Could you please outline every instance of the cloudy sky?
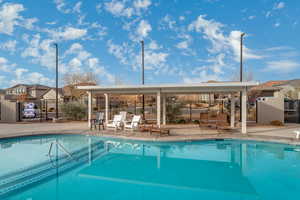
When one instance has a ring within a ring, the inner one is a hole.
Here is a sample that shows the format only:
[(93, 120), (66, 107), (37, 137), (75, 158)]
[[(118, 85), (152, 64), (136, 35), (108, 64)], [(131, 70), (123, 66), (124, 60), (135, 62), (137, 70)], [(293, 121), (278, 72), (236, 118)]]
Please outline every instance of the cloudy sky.
[(54, 85), (55, 71), (55, 51), (53, 43), (59, 43), (59, 68), (61, 77), (65, 72), (95, 72), (103, 85), (120, 83), (129, 84), (138, 84), (141, 80), (141, 71), (140, 40), (145, 40), (145, 51), (146, 83), (180, 83), (201, 82), (211, 80), (233, 80), (238, 77), (239, 61), (239, 39), (242, 32), (247, 33), (244, 41), (245, 47), (245, 70), (248, 75), (259, 81), (300, 78), (300, 26), (299, 21), (300, 1), (292, 0), (279, 1), (273, 0), (255, 0), (249, 1), (225, 0), (99, 0), (14, 0), (0, 0), (0, 88), (4, 88), (20, 83)]

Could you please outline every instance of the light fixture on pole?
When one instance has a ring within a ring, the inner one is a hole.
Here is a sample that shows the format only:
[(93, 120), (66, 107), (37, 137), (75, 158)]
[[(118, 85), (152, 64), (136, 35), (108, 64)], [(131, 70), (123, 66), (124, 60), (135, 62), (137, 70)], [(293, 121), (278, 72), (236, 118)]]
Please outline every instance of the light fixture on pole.
[[(240, 82), (243, 82), (243, 38), (245, 35), (245, 33), (241, 33), (240, 40)], [(240, 122), (241, 120), (241, 108), (242, 104), (241, 106), (242, 98), (242, 92), (240, 92)]]
[[(141, 46), (142, 52), (141, 51), (142, 55), (142, 85), (144, 85), (144, 41), (142, 40), (143, 41), (139, 41), (141, 42)], [(145, 120), (145, 97), (143, 93), (142, 98), (142, 110), (143, 120)]]
[(56, 43), (54, 43), (54, 45), (56, 49), (56, 100), (55, 105), (56, 109), (55, 109), (56, 111), (56, 116), (55, 114), (56, 118), (57, 121), (58, 117), (58, 44)]

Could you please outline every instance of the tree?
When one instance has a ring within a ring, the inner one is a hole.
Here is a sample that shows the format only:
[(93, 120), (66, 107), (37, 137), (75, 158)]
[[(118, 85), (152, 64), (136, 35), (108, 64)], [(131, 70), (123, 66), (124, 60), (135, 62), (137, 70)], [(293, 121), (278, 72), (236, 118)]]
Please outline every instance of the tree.
[(94, 73), (90, 72), (78, 73), (66, 73), (63, 77), (63, 81), (65, 85), (63, 88), (63, 91), (65, 98), (70, 99), (67, 101), (75, 101), (81, 99), (82, 99), (82, 97), (86, 95), (86, 92), (82, 90), (79, 90), (75, 87), (80, 86), (96, 85), (99, 84), (99, 81), (97, 77)]
[(66, 73), (63, 77), (63, 81), (65, 85), (74, 85), (82, 83), (87, 83), (96, 84), (96, 85), (100, 83), (100, 82), (97, 76), (92, 72), (85, 72), (81, 73), (78, 72), (74, 73)]
[[(254, 75), (252, 71), (244, 71), (243, 74), (243, 81), (254, 81), (255, 77), (254, 79)], [(232, 79), (234, 81), (240, 81), (240, 73), (241, 72), (237, 71), (233, 74)]]

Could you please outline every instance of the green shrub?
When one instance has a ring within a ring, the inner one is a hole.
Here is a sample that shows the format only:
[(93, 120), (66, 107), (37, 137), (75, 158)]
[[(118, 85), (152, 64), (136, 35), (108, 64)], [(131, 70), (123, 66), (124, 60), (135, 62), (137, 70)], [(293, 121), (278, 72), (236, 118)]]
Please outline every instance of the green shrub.
[(176, 124), (178, 120), (176, 120), (176, 117), (181, 114), (181, 109), (180, 111), (181, 105), (181, 104), (176, 103), (172, 103), (171, 105), (171, 103), (167, 105), (166, 109), (166, 113), (168, 122), (172, 122), (170, 123), (175, 122)]
[(187, 121), (183, 119), (180, 119), (176, 120), (176, 123), (179, 124), (185, 124), (186, 122)]
[(81, 120), (86, 118), (87, 114), (87, 107), (83, 104), (76, 102), (71, 102), (69, 103), (65, 103), (61, 105), (61, 110), (63, 114), (64, 117), (68, 119), (75, 120)]
[(199, 124), (201, 122), (198, 120), (193, 120), (192, 122), (196, 124)]

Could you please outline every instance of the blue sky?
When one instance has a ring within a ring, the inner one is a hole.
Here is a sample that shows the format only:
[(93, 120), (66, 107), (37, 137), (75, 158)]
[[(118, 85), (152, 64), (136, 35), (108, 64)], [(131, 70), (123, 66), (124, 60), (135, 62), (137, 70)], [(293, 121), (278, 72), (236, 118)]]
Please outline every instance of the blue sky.
[(238, 77), (239, 61), (239, 38), (241, 33), (245, 32), (245, 76), (250, 76), (259, 81), (292, 79), (300, 77), (300, 61), (299, 57), (300, 37), (299, 20), (300, 2), (293, 0), (278, 1), (274, 0), (254, 0), (250, 1), (228, 0), (103, 0), (46, 0), (40, 1), (34, 0), (18, 1), (0, 0), (0, 88), (5, 88), (18, 83), (39, 83), (53, 86), (55, 75), (55, 55), (54, 42), (59, 43), (59, 56), (60, 76), (67, 72), (74, 73), (93, 72), (97, 74), (102, 84), (140, 84), (141, 73), (140, 40), (145, 40), (145, 51), (146, 83), (179, 83), (202, 82), (210, 80), (218, 80), (222, 81), (233, 80)]

